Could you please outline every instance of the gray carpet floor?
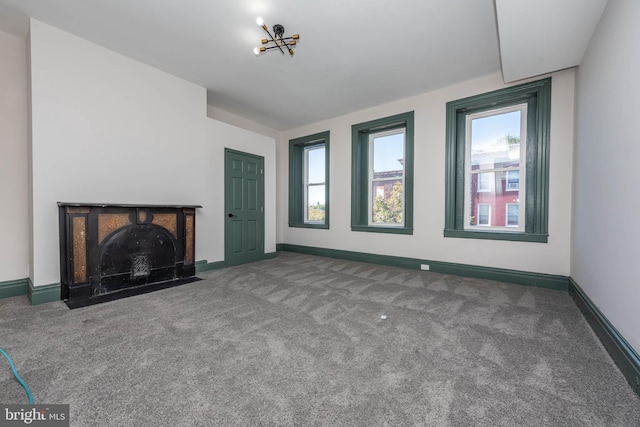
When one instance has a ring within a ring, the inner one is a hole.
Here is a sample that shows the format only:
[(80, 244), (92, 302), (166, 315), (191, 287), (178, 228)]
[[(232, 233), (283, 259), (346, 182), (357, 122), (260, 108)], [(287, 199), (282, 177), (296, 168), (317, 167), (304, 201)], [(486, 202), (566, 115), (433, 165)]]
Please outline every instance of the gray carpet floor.
[[(570, 298), (564, 292), (282, 252), (275, 259), (203, 273), (203, 281), (70, 311), (61, 301), (32, 307), (25, 296), (0, 300), (0, 347), (8, 352), (38, 403), (70, 403), (71, 426), (214, 426), (237, 425), (389, 426), (406, 425), (443, 426), (640, 426), (640, 399), (634, 394)], [(3, 358), (0, 362), (0, 403), (25, 403), (27, 398)]]

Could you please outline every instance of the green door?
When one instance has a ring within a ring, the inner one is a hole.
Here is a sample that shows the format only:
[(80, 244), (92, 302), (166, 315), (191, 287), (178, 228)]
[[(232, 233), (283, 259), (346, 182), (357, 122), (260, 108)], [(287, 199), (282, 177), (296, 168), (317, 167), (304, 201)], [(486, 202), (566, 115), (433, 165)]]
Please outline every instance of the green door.
[(236, 151), (229, 149), (225, 149), (225, 265), (230, 266), (262, 260), (264, 256), (264, 158), (262, 157)]

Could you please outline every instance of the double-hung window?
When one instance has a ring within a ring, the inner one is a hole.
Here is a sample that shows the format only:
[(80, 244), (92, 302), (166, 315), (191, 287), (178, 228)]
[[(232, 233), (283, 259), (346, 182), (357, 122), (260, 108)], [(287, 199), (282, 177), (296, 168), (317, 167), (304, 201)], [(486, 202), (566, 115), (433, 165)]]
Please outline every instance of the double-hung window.
[(549, 135), (551, 79), (545, 79), (447, 103), (447, 143), (445, 237), (457, 237), (547, 242)]
[[(527, 103), (465, 115), (465, 164), (465, 168), (464, 229), (473, 231), (477, 227), (485, 228), (490, 225), (494, 231), (504, 229), (524, 231), (523, 221), (518, 221), (515, 226), (508, 224), (504, 208), (507, 204), (520, 205), (525, 200), (519, 196), (526, 193), (524, 182), (521, 189), (517, 178), (522, 170), (526, 177), (526, 128)], [(488, 221), (481, 221), (481, 214), (478, 210), (479, 205), (488, 210), (493, 206), (494, 216), (489, 215)]]
[(477, 225), (482, 227), (491, 226), (491, 204), (487, 203), (478, 203), (476, 211), (477, 215)]
[(352, 126), (352, 230), (408, 234), (412, 234), (413, 214), (413, 111)]
[(289, 227), (320, 228), (329, 228), (329, 131), (290, 140), (289, 151)]
[(405, 146), (406, 132), (404, 128), (369, 134), (369, 170), (368, 175), (370, 192), (367, 204), (369, 210), (368, 215), (368, 226), (377, 226), (404, 227), (404, 194), (403, 190), (405, 186), (404, 161), (405, 156), (404, 151)]

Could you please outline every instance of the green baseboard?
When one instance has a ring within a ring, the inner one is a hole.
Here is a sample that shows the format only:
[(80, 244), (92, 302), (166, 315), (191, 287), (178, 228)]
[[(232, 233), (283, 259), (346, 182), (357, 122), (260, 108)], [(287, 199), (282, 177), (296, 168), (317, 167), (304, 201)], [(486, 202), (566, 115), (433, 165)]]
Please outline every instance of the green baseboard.
[[(196, 273), (198, 273), (223, 268), (226, 266), (224, 261), (219, 261), (210, 263), (206, 260), (195, 261)], [(277, 252), (273, 252), (265, 253), (263, 257), (264, 260), (272, 259), (277, 257)]]
[(266, 253), (264, 255), (264, 260), (272, 259), (277, 257), (277, 250), (276, 252), (272, 252)]
[(51, 284), (34, 287), (29, 280), (29, 296), (32, 305), (37, 305), (51, 302), (61, 300), (61, 286), (59, 283), (55, 283)]
[(208, 263), (207, 260), (201, 260), (195, 262), (196, 273), (199, 273), (217, 269), (224, 268), (225, 266), (225, 262), (223, 261)]
[(0, 283), (0, 299), (17, 296), (26, 295), (29, 297), (32, 305), (37, 305), (59, 300), (61, 299), (60, 284), (56, 283), (48, 285), (34, 287), (29, 278), (3, 282)]
[(604, 346), (635, 392), (640, 396), (640, 358), (638, 354), (609, 321), (582, 289), (571, 277), (569, 280), (569, 293)]
[(26, 279), (22, 279), (0, 282), (0, 299), (18, 296), (23, 295), (27, 295), (29, 290), (29, 278), (24, 278)]
[(276, 247), (278, 251), (286, 251), (369, 263), (419, 270), (422, 264), (428, 264), (430, 271), (439, 273), (504, 282), (508, 283), (568, 291), (568, 277), (564, 276), (479, 266), (420, 259), (391, 256), (358, 252), (287, 244), (278, 244)]

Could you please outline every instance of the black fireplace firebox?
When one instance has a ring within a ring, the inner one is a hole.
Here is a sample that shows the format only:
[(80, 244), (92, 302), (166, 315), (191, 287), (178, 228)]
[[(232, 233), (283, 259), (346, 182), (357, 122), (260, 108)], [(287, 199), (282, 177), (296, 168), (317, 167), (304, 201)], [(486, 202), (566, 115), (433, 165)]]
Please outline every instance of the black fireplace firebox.
[(71, 308), (79, 307), (164, 288), (197, 280), (195, 276), (195, 209), (202, 206), (190, 205), (120, 205), (68, 203), (59, 202), (61, 297)]

